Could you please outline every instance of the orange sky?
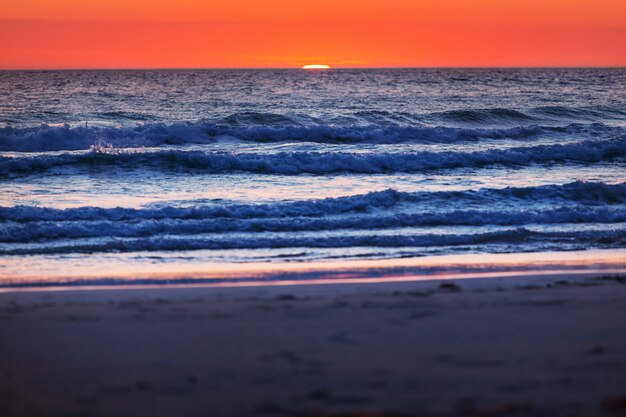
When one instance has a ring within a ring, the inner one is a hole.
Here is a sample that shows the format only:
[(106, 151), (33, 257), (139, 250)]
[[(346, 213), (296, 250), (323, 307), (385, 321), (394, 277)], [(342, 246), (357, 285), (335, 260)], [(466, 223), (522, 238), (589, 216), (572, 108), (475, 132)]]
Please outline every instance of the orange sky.
[(323, 63), (338, 67), (467, 66), (626, 66), (626, 0), (310, 0), (5, 0), (0, 3), (0, 68), (48, 68), (295, 67), (310, 63)]

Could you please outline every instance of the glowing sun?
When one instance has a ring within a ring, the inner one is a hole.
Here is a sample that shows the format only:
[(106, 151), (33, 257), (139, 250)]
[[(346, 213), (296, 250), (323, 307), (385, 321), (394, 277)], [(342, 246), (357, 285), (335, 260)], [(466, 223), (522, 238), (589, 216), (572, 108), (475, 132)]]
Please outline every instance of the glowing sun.
[(302, 69), (312, 70), (313, 69), (318, 69), (316, 70), (324, 69), (328, 69), (332, 68), (328, 65), (322, 64), (308, 64), (310, 65), (306, 65), (302, 66)]

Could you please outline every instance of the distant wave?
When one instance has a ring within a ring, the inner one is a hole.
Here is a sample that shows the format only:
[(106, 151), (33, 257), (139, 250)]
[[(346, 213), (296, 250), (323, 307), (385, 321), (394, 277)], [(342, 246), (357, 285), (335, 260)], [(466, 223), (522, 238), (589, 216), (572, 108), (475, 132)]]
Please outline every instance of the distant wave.
[(487, 166), (496, 164), (515, 167), (531, 164), (544, 164), (569, 162), (582, 163), (594, 163), (626, 157), (626, 136), (619, 139), (598, 141), (584, 141), (575, 143), (518, 147), (468, 152), (457, 151), (394, 153), (301, 152), (282, 152), (273, 154), (213, 152), (171, 150), (149, 151), (128, 151), (104, 148), (81, 154), (41, 155), (29, 157), (0, 157), (0, 176), (15, 175), (69, 166), (98, 166), (117, 165), (135, 167), (144, 167), (162, 170), (183, 168), (201, 171), (205, 173), (242, 172), (290, 175), (307, 174), (356, 173), (364, 174), (417, 172), (429, 170)]
[[(465, 234), (385, 235), (370, 235), (319, 237), (300, 236), (286, 237), (214, 237), (208, 238), (204, 237), (192, 238), (188, 236), (181, 238), (163, 236), (134, 239), (124, 239), (116, 238), (95, 242), (78, 242), (50, 245), (30, 245), (23, 247), (13, 246), (0, 249), (0, 255), (21, 255), (114, 252), (212, 250), (264, 248), (268, 249), (301, 247), (320, 248), (373, 247), (429, 247), (494, 244), (509, 244), (522, 245), (529, 242), (534, 244), (535, 249), (543, 245), (558, 244), (561, 248), (581, 242), (580, 247), (587, 247), (591, 244), (597, 247), (618, 247), (626, 244), (626, 229), (618, 230), (558, 232), (542, 232), (529, 230), (524, 227), (492, 232)], [(519, 251), (520, 246), (514, 250)]]
[(457, 122), (460, 122), (476, 124), (483, 124), (512, 121), (521, 121), (523, 122), (536, 121), (537, 118), (516, 110), (496, 108), (494, 109), (468, 110), (452, 110), (444, 112), (438, 114), (440, 118)]
[[(560, 126), (543, 126), (534, 124), (504, 128), (468, 128), (420, 125), (393, 122), (362, 125), (306, 124), (297, 123), (293, 125), (267, 121), (268, 115), (264, 116), (263, 124), (247, 124), (240, 121), (244, 116), (231, 116), (239, 122), (226, 123), (227, 118), (218, 123), (210, 122), (164, 124), (156, 123), (133, 127), (95, 127), (43, 126), (24, 128), (8, 127), (0, 128), (0, 151), (37, 152), (68, 150), (85, 150), (94, 146), (109, 145), (120, 148), (155, 147), (166, 145), (204, 144), (227, 138), (255, 142), (305, 142), (347, 144), (352, 143), (394, 144), (399, 143), (453, 143), (466, 141), (491, 140), (527, 140), (543, 136), (570, 135), (615, 137), (624, 133), (624, 129), (597, 123), (586, 124), (576, 123)], [(442, 118), (480, 118), (474, 110), (441, 113)], [(273, 119), (281, 120), (287, 116), (272, 115)], [(256, 120), (252, 116), (246, 115), (245, 120)]]
[(612, 118), (623, 119), (626, 115), (626, 111), (615, 108), (604, 106), (578, 108), (574, 107), (555, 106), (546, 106), (533, 109), (528, 113), (531, 115), (542, 118), (551, 117), (561, 120), (595, 120), (603, 118)]

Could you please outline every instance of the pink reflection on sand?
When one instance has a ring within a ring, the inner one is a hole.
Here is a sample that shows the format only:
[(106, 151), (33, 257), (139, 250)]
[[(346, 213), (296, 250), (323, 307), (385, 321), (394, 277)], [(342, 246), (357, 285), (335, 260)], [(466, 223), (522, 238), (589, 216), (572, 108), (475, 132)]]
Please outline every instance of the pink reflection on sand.
[(0, 266), (0, 284), (37, 282), (65, 284), (70, 283), (86, 285), (98, 280), (115, 279), (116, 283), (131, 285), (138, 280), (153, 280), (152, 284), (167, 285), (183, 280), (185, 284), (194, 284), (192, 280), (216, 280), (200, 284), (215, 286), (238, 286), (314, 284), (416, 281), (438, 279), (460, 279), (531, 275), (590, 273), (626, 273), (626, 249), (615, 250), (594, 250), (590, 251), (499, 254), (474, 254), (433, 256), (414, 258), (331, 262), (281, 263), (187, 263), (181, 261), (168, 263), (127, 261), (116, 257), (102, 258), (79, 257), (83, 262), (74, 264), (66, 272), (60, 272), (62, 267), (68, 268), (68, 260), (42, 257), (31, 257), (27, 262), (22, 258), (5, 258)]

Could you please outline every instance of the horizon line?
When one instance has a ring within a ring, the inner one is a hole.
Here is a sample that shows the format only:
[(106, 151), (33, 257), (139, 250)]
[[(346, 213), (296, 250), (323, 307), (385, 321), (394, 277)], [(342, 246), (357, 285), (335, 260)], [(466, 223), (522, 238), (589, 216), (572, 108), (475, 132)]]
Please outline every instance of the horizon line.
[[(93, 67), (54, 67), (46, 68), (42, 67), (24, 68), (0, 68), (0, 71), (131, 71), (135, 70), (156, 71), (212, 70), (302, 70), (302, 66), (253, 67), (255, 66), (229, 67), (202, 67), (105, 67), (101, 68)], [(331, 66), (330, 70), (371, 70), (394, 69), (626, 69), (626, 64), (622, 65), (556, 65), (500, 66), (481, 66), (477, 65), (459, 66), (373, 66), (353, 67)]]

